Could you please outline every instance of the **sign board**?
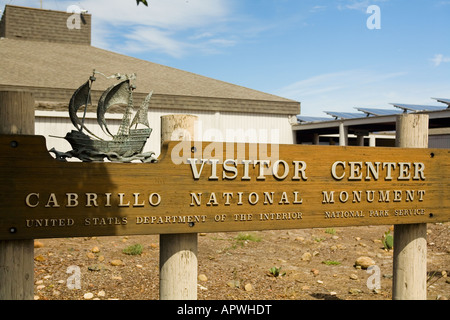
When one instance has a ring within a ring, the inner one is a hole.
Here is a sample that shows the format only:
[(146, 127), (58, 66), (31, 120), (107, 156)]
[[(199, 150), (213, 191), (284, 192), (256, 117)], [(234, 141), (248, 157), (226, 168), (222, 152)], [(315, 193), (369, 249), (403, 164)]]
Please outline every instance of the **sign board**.
[(450, 220), (450, 149), (416, 149), (249, 144), (195, 142), (170, 142), (164, 145), (163, 151), (157, 163), (110, 163), (60, 162), (48, 154), (44, 136), (28, 136), (1, 135), (0, 143), (0, 239), (23, 239), (94, 236), (241, 231), (308, 228), (445, 222)]

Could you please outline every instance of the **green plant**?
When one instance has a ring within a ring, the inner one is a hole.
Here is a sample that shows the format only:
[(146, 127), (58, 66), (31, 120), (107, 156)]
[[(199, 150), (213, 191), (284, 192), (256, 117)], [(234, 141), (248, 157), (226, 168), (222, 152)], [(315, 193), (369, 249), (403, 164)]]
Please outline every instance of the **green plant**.
[(247, 241), (260, 242), (261, 240), (261, 238), (257, 236), (250, 234), (239, 234), (235, 239), (238, 241)]
[(327, 261), (322, 261), (323, 264), (330, 265), (340, 265), (341, 263), (342, 262), (331, 260), (325, 260)]
[(325, 231), (325, 233), (333, 235), (337, 234), (336, 233), (336, 232), (334, 228), (327, 228)]
[(390, 234), (390, 230), (388, 230), (384, 235), (382, 239), (382, 241), (383, 245), (386, 250), (391, 250), (393, 248), (394, 244), (394, 239), (392, 235)]
[(269, 271), (270, 275), (275, 276), (273, 277), (283, 276), (287, 273), (285, 272), (281, 273), (281, 268), (282, 270), (281, 266), (280, 268), (277, 267), (273, 267), (269, 269)]
[(123, 253), (130, 255), (138, 255), (142, 254), (143, 250), (143, 246), (140, 244), (134, 244), (136, 245), (131, 245), (124, 249), (123, 248)]

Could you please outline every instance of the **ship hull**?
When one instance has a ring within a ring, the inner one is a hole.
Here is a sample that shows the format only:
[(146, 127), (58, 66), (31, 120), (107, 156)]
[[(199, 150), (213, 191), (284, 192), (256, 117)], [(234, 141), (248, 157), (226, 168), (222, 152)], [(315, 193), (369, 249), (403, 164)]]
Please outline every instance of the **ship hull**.
[(130, 157), (142, 153), (145, 144), (151, 133), (152, 129), (148, 128), (149, 129), (138, 129), (130, 130), (130, 135), (119, 136), (115, 136), (113, 140), (95, 140), (82, 132), (73, 130), (66, 134), (65, 138), (71, 145), (74, 151), (81, 153), (82, 152), (87, 152), (93, 155), (103, 155), (115, 153), (120, 157)]

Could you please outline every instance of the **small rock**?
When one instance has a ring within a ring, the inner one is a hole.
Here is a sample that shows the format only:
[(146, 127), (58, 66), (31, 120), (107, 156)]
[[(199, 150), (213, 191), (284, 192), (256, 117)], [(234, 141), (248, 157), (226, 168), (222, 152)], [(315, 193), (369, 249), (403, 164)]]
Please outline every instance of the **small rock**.
[(46, 260), (46, 258), (41, 255), (39, 255), (35, 257), (34, 260), (37, 261), (41, 262)]
[(376, 294), (380, 294), (381, 292), (381, 290), (376, 288), (375, 288), (371, 291)]
[(41, 242), (37, 240), (35, 240), (34, 243), (34, 248), (40, 248), (44, 247), (44, 244)]
[(304, 291), (308, 290), (311, 288), (309, 286), (305, 285), (304, 287), (303, 285), (301, 289)]
[(302, 256), (302, 258), (301, 256), (302, 261), (310, 261), (312, 256), (311, 253), (307, 252), (305, 252)]
[(244, 287), (245, 291), (249, 292), (253, 290), (253, 288), (251, 284), (249, 283), (247, 283)]
[(206, 282), (208, 279), (206, 275), (205, 274), (201, 274), (198, 276), (198, 280), (201, 281)]
[(324, 282), (321, 280), (317, 280), (318, 285), (319, 284), (323, 284)]
[(300, 237), (296, 237), (294, 240), (294, 241), (298, 241), (303, 242), (305, 240), (304, 237), (298, 236)]
[(111, 261), (110, 260), (110, 264), (113, 266), (119, 266), (123, 265), (123, 264), (122, 260), (116, 259)]
[(121, 281), (122, 279), (122, 277), (120, 276), (112, 276), (112, 280), (117, 280)]
[(332, 238), (334, 240), (338, 240), (339, 238), (339, 236), (335, 235), (333, 235)]
[(231, 280), (227, 282), (227, 285), (232, 288), (239, 288), (240, 286), (240, 281), (238, 280)]
[(197, 284), (197, 285), (200, 290), (206, 291), (209, 290), (205, 287), (199, 284)]
[(101, 297), (105, 297), (106, 295), (105, 291), (103, 290), (102, 290), (98, 292), (97, 296)]
[(95, 259), (96, 257), (94, 253), (90, 252), (89, 252), (85, 255), (90, 259)]
[(365, 256), (360, 256), (362, 257), (357, 258), (355, 262), (355, 266), (359, 266), (363, 269), (367, 269), (369, 267), (373, 265), (375, 265), (375, 261), (369, 257)]
[(350, 279), (354, 280), (358, 280), (358, 276), (355, 274), (351, 274), (350, 277)]
[(97, 264), (93, 265), (88, 266), (88, 270), (91, 271), (100, 271), (101, 269), (101, 267)]
[(39, 285), (35, 288), (38, 290), (41, 290), (45, 288), (47, 286), (43, 285)]
[(353, 295), (356, 295), (362, 293), (362, 291), (360, 289), (352, 288), (350, 290), (349, 288), (349, 293)]
[(312, 272), (314, 276), (317, 276), (319, 274), (319, 270), (317, 269), (313, 269), (315, 268), (311, 269), (311, 274)]
[(43, 284), (43, 280), (37, 280), (36, 282), (35, 280), (35, 285), (38, 285)]
[(83, 297), (84, 299), (88, 300), (93, 298), (94, 296), (94, 294), (92, 293), (85, 293)]
[(96, 253), (100, 252), (100, 249), (96, 246), (92, 248), (91, 251), (92, 253)]

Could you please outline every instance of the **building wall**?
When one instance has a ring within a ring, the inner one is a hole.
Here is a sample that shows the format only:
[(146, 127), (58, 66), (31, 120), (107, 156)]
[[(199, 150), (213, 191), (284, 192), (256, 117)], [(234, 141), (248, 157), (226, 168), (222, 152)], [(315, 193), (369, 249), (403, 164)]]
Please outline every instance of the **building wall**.
[[(59, 11), (37, 9), (31, 8), (7, 5), (0, 23), (0, 36), (12, 39), (46, 41), (66, 43), (83, 44), (90, 45), (91, 41), (91, 15), (87, 14), (73, 16), (73, 14)], [(69, 23), (76, 22), (70, 18), (78, 19), (79, 23), (71, 24)], [(68, 28), (68, 18), (69, 24), (72, 28)]]
[(429, 148), (450, 148), (450, 135), (446, 134), (441, 134), (443, 135), (435, 135), (429, 136)]
[[(244, 143), (260, 143), (293, 144), (293, 135), (287, 115), (269, 115), (244, 113), (197, 111), (188, 114), (196, 115), (198, 119), (195, 130), (195, 141), (204, 141), (235, 142)], [(45, 111), (36, 111), (35, 126), (35, 134), (45, 136), (47, 143), (47, 151), (54, 147), (58, 151), (65, 152), (71, 150), (70, 144), (65, 140), (57, 137), (64, 137), (66, 133), (75, 129), (68, 117), (67, 112)], [(155, 109), (149, 111), (149, 122), (153, 131), (145, 147), (144, 152), (153, 151), (159, 157), (161, 140), (161, 116), (172, 114), (186, 114), (184, 110)], [(101, 138), (108, 139), (97, 124), (95, 114), (87, 114), (86, 127)], [(122, 120), (119, 114), (109, 114), (107, 119), (108, 127), (112, 133), (116, 133)]]

